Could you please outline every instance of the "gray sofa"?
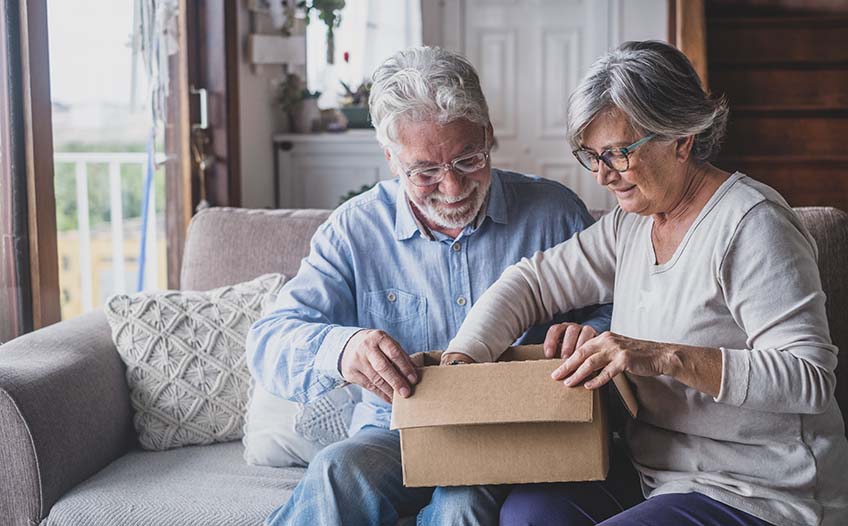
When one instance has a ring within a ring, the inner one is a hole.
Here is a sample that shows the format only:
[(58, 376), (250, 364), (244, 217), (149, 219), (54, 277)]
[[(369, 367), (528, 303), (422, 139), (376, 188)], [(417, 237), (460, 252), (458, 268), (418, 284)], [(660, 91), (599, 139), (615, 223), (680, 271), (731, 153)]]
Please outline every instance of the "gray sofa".
[[(98, 311), (23, 336), (0, 347), (0, 525), (24, 526), (117, 525), (258, 525), (268, 513), (287, 499), (304, 470), (296, 468), (278, 469), (248, 466), (243, 462), (241, 442), (154, 452), (141, 451), (136, 447), (123, 365), (113, 345), (105, 316)], [(202, 211), (191, 222), (180, 281), (184, 290), (204, 290), (247, 280), (268, 272), (296, 273), (301, 258), (308, 252), (310, 236), (330, 212), (319, 210), (251, 210), (218, 208)], [(818, 241), (824, 290), (827, 295), (833, 341), (843, 349), (848, 345), (848, 214), (830, 208), (802, 208), (797, 211)], [(844, 415), (848, 409), (848, 367), (843, 356), (838, 373), (837, 395)]]

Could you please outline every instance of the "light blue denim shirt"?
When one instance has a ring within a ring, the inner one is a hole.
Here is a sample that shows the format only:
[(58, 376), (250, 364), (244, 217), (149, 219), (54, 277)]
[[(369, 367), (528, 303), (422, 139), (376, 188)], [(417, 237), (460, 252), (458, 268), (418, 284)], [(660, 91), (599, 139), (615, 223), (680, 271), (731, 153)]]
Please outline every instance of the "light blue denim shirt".
[[(339, 207), (312, 237), (310, 254), (303, 260), (298, 273), (285, 286), (275, 301), (251, 328), (247, 340), (248, 364), (255, 379), (273, 394), (303, 403), (345, 383), (339, 371), (340, 353), (352, 335), (363, 328), (384, 330), (400, 343), (407, 354), (446, 348), (475, 301), (511, 264), (564, 241), (594, 222), (581, 200), (565, 186), (549, 180), (493, 169), (491, 186), (484, 217), (463, 230), (456, 239), (434, 231), (431, 237), (420, 229), (398, 179), (383, 182)], [(389, 427), (391, 406), (369, 392), (363, 392), (363, 401), (355, 408), (350, 434), (366, 425)], [(609, 305), (588, 308), (557, 319), (584, 322), (594, 327), (599, 333), (608, 329), (612, 309)], [(523, 343), (542, 342), (545, 328), (533, 328), (518, 341)]]

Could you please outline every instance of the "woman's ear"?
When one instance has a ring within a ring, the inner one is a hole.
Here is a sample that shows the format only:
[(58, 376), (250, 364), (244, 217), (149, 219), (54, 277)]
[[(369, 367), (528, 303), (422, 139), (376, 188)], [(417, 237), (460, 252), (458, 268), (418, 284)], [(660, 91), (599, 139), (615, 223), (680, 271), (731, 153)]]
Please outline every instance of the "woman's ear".
[(677, 139), (675, 146), (675, 154), (677, 159), (681, 162), (686, 162), (689, 160), (694, 142), (694, 135), (690, 135), (679, 139)]

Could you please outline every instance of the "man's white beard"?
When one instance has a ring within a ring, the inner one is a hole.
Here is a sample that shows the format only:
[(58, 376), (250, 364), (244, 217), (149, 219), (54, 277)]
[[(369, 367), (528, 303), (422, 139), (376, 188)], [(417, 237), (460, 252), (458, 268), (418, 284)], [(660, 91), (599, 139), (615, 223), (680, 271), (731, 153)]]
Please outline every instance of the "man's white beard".
[[(411, 199), (426, 220), (443, 228), (456, 229), (464, 228), (473, 222), (484, 203), (491, 183), (491, 178), (482, 186), (478, 181), (470, 180), (466, 190), (460, 196), (454, 197), (446, 196), (437, 190), (425, 197), (419, 202)], [(448, 209), (440, 205), (459, 202), (469, 197), (473, 197), (461, 207)], [(415, 195), (408, 191), (409, 196)], [(409, 184), (405, 180), (403, 184)]]

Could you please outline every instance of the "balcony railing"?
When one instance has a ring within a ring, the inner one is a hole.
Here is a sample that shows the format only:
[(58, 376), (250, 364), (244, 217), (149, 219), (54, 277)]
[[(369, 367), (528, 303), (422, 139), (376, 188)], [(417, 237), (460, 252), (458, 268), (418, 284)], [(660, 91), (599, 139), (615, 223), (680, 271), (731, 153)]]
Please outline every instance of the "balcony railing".
[[(95, 306), (94, 297), (92, 259), (92, 246), (89, 199), (89, 166), (95, 164), (108, 166), (109, 193), (109, 207), (111, 231), (111, 261), (112, 293), (127, 292), (127, 274), (125, 260), (123, 193), (121, 171), (124, 165), (136, 165), (141, 167), (139, 186), (143, 184), (146, 164), (148, 160), (146, 153), (134, 153), (56, 152), (53, 157), (57, 167), (63, 164), (72, 164), (74, 168), (77, 206), (77, 221), (79, 237), (79, 272), (81, 301), (83, 312), (87, 312)], [(146, 240), (144, 270), (144, 283), (148, 286), (154, 286), (158, 282), (159, 268), (156, 248), (157, 244), (156, 191), (150, 191), (148, 206), (150, 217), (146, 225)], [(164, 153), (154, 159), (157, 165), (165, 159)]]

